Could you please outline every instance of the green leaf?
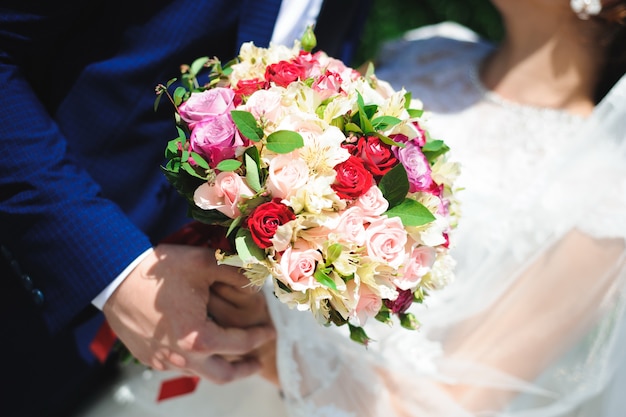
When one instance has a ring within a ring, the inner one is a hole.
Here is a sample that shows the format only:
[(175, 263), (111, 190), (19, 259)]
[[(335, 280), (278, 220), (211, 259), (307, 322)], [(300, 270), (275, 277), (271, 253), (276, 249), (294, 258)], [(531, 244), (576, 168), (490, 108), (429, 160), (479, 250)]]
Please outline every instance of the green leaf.
[(396, 142), (387, 136), (384, 135), (378, 132), (376, 132), (371, 135), (378, 137), (383, 143), (384, 143), (390, 146), (395, 146), (401, 148), (407, 147), (404, 143), (400, 142)]
[(424, 112), (424, 110), (418, 109), (407, 109), (407, 111), (410, 117), (413, 118), (418, 118), (422, 116)]
[(252, 158), (259, 167), (260, 165), (260, 156), (258, 148), (256, 146), (252, 146), (248, 148), (247, 148), (244, 153)]
[(350, 332), (350, 338), (354, 341), (363, 345), (367, 346), (371, 340), (362, 327), (360, 327), (354, 326), (348, 323), (349, 328)]
[(165, 167), (165, 169), (169, 172), (174, 173), (178, 173), (180, 170), (181, 165), (181, 161), (179, 157), (175, 157), (168, 161), (168, 162)]
[(335, 283), (333, 279), (321, 268), (320, 268), (318, 264), (318, 267), (314, 273), (314, 278), (323, 285), (333, 289), (333, 290), (337, 290), (336, 284)]
[(186, 134), (184, 130), (178, 126), (176, 126), (176, 127), (178, 134), (178, 139), (179, 139), (184, 143), (187, 139), (187, 138)]
[(339, 116), (330, 121), (330, 125), (334, 126), (342, 130), (344, 129), (344, 120), (343, 116)]
[(175, 77), (176, 78), (171, 78), (166, 84), (166, 88), (169, 88), (176, 80), (177, 82), (177, 78)]
[(409, 198), (406, 198), (402, 203), (388, 210), (384, 213), (389, 217), (399, 217), (401, 220), (404, 226), (421, 226), (429, 223), (435, 220), (435, 216), (423, 205), (417, 201)]
[(242, 260), (245, 263), (256, 260), (264, 260), (266, 256), (265, 255), (265, 251), (257, 246), (253, 239), (249, 230), (242, 228), (240, 228), (236, 234), (235, 243), (236, 252)]
[(169, 160), (177, 156), (178, 156), (180, 140), (181, 139), (177, 138), (169, 141), (165, 151), (165, 158)]
[(409, 110), (410, 105), (412, 97), (412, 93), (408, 91), (404, 95), (404, 100), (405, 98), (404, 104), (404, 108), (407, 110)]
[(236, 217), (230, 225), (226, 233), (226, 236), (230, 236), (231, 233), (241, 224), (242, 220), (242, 216), (238, 216), (240, 217)]
[(262, 129), (259, 127), (257, 122), (253, 115), (250, 112), (238, 110), (231, 111), (231, 116), (237, 128), (242, 135), (248, 139), (253, 142), (259, 142), (262, 138), (264, 134)]
[(355, 123), (350, 122), (345, 125), (345, 130), (348, 132), (352, 132), (363, 133), (362, 129)]
[(279, 131), (275, 131), (267, 137), (267, 148), (270, 150), (279, 154), (286, 154), (304, 146), (304, 142), (302, 136), (297, 132), (286, 130)]
[(240, 161), (231, 159), (226, 159), (228, 160), (224, 160), (220, 161), (216, 167), (217, 170), (224, 172), (231, 172), (237, 170), (242, 164)]
[(201, 168), (205, 169), (205, 170), (210, 168), (208, 163), (203, 157), (193, 151), (189, 153), (191, 157), (197, 165)]
[(202, 209), (197, 206), (191, 201), (189, 205), (188, 216), (202, 223), (209, 224), (227, 226), (231, 224), (232, 220), (222, 213), (216, 210), (206, 210)]
[(341, 254), (344, 246), (338, 243), (334, 244), (330, 245), (327, 250), (327, 257), (326, 261), (325, 266), (327, 266), (331, 265), (334, 261), (338, 259)]
[(357, 90), (357, 99), (358, 111), (360, 126), (362, 130), (365, 134), (371, 133), (375, 131), (369, 118), (366, 112), (364, 103), (363, 98)]
[(376, 118), (372, 120), (372, 124), (375, 129), (380, 130), (385, 130), (398, 124), (401, 122), (401, 119), (391, 116), (382, 116)]
[(180, 86), (175, 89), (175, 90), (173, 94), (174, 103), (177, 107), (178, 106), (182, 103), (183, 99), (183, 98), (187, 93), (187, 89), (181, 86)]
[(379, 185), (378, 185), (384, 197), (389, 203), (389, 208), (392, 208), (404, 201), (408, 192), (409, 192), (410, 186), (406, 171), (403, 165), (399, 163), (384, 175), (381, 179)]
[(190, 175), (196, 177), (200, 179), (206, 179), (206, 177), (201, 175), (195, 170), (193, 166), (187, 162), (183, 162), (182, 161), (181, 166), (184, 170), (186, 172)]
[(281, 281), (277, 279), (274, 279), (274, 281), (278, 286), (283, 291), (287, 293), (291, 293), (294, 291)]
[(204, 66), (209, 60), (209, 58), (205, 56), (206, 57), (201, 57), (194, 60), (189, 69), (190, 75), (194, 77), (196, 77), (199, 72), (201, 71)]
[(427, 160), (431, 163), (435, 161), (437, 157), (446, 153), (449, 151), (449, 147), (441, 140), (432, 140), (427, 142), (422, 149), (423, 154), (426, 156)]
[(247, 154), (244, 154), (245, 159), (246, 171), (246, 181), (249, 186), (256, 192), (260, 191), (262, 187), (260, 182), (259, 169), (255, 160)]
[(440, 149), (444, 149), (448, 150), (449, 149), (442, 140), (433, 140), (429, 141), (423, 146), (422, 151), (425, 152), (436, 152), (442, 150)]
[(369, 104), (364, 106), (365, 114), (370, 121), (375, 114), (378, 109), (378, 105), (373, 104)]

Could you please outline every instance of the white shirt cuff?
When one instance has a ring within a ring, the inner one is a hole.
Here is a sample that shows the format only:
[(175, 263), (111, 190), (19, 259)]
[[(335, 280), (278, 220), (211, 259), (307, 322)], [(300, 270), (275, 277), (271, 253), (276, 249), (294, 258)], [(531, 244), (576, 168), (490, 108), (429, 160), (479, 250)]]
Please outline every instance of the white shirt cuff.
[(92, 304), (99, 309), (102, 310), (104, 305), (111, 295), (123, 281), (138, 264), (153, 251), (153, 248), (150, 248), (140, 255), (119, 274), (109, 285), (92, 300)]

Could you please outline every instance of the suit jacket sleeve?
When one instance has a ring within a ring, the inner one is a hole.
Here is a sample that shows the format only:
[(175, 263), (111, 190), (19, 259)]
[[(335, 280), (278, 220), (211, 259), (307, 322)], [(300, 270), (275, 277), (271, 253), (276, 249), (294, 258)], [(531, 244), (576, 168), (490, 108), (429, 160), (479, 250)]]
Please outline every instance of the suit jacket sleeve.
[(45, 295), (42, 310), (50, 329), (55, 330), (67, 323), (79, 312), (127, 265), (151, 245), (148, 239), (113, 202), (103, 197), (100, 187), (68, 152), (68, 144), (63, 134), (27, 81), (21, 64), (28, 49), (22, 47), (32, 41), (28, 33), (30, 27), (37, 24), (40, 16), (2, 12), (0, 31), (0, 93), (3, 98), (0, 104), (0, 242), (11, 251), (24, 274), (28, 274), (37, 288)]

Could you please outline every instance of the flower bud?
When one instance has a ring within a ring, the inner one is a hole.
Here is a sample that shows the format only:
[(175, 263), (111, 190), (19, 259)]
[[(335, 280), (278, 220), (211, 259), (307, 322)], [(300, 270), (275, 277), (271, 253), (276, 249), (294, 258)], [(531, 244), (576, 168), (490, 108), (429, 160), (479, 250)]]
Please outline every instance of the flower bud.
[(306, 29), (301, 39), (301, 46), (303, 50), (307, 52), (311, 52), (317, 45), (317, 41), (315, 35), (313, 31), (313, 26), (309, 25)]

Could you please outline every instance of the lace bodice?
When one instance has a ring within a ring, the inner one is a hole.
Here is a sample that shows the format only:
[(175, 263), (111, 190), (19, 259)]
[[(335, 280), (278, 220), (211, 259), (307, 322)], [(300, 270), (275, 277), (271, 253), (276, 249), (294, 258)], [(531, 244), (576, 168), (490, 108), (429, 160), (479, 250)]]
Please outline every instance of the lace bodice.
[[(502, 236), (508, 236), (511, 229), (524, 230), (536, 243), (547, 237), (536, 217), (528, 210), (529, 202), (541, 200), (545, 228), (552, 230), (560, 221), (562, 204), (551, 204), (556, 200), (561, 201), (568, 200), (562, 188), (554, 188), (553, 195), (546, 198), (546, 190), (553, 177), (545, 173), (558, 172), (565, 160), (564, 155), (586, 150), (577, 139), (586, 122), (585, 118), (554, 109), (526, 106), (509, 101), (486, 89), (478, 78), (478, 68), (493, 46), (462, 26), (450, 22), (410, 31), (400, 40), (387, 44), (380, 55), (376, 71), (379, 78), (387, 80), (396, 88), (404, 87), (423, 102), (426, 110), (431, 113), (429, 128), (433, 136), (442, 138), (450, 145), (452, 157), (461, 163), (463, 169), (457, 184), (465, 190), (459, 193), (463, 216), (457, 236), (457, 243), (462, 247), (456, 252), (462, 252), (467, 246), (491, 248), (502, 243)], [(626, 220), (619, 210), (607, 207), (602, 216), (597, 216), (578, 226), (596, 235), (626, 236)], [(621, 179), (615, 191), (615, 206), (623, 207), (626, 202), (626, 179)], [(578, 191), (573, 186), (564, 191), (574, 193)], [(518, 241), (521, 254), (525, 243)], [(562, 228), (572, 226), (564, 223)]]

